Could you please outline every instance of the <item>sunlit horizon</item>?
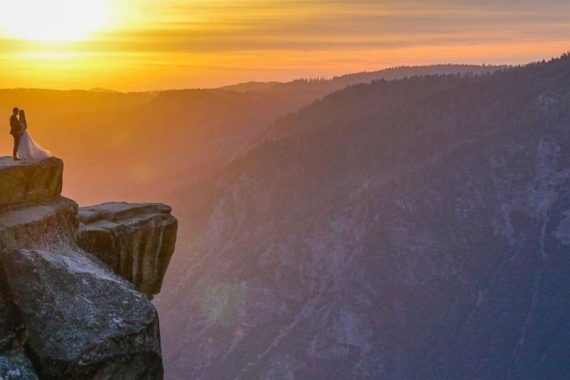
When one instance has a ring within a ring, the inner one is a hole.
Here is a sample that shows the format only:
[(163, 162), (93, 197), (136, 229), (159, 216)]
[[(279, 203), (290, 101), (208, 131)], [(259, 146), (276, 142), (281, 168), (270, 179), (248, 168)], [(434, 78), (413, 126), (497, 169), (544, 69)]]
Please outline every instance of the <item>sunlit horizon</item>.
[(0, 88), (90, 89), (103, 88), (119, 91), (138, 91), (192, 88), (211, 88), (252, 81), (288, 81), (301, 78), (328, 78), (349, 73), (381, 70), (389, 67), (455, 63), (462, 64), (521, 64), (557, 56), (568, 51), (570, 44), (570, 26), (566, 19), (570, 6), (567, 1), (551, 0), (540, 3), (506, 0), (493, 4), (467, 1), (459, 6), (450, 0), (407, 1), (402, 2), (357, 0), (347, 4), (339, 1), (223, 0), (145, 0), (57, 0), (48, 3), (38, 0), (23, 0), (0, 5)]

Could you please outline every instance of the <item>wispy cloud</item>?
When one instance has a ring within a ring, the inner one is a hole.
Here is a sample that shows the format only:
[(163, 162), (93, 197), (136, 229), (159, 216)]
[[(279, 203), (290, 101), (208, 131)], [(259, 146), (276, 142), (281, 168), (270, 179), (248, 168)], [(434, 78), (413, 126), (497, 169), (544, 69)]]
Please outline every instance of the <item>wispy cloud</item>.
[[(460, 2), (449, 0), (345, 0), (287, 0), (150, 0), (142, 1), (116, 0), (122, 3), (123, 9), (130, 19), (88, 41), (38, 47), (35, 43), (0, 39), (0, 68), (26, 54), (30, 57), (38, 53), (71, 52), (76, 55), (76, 64), (92, 71), (95, 61), (107, 73), (126, 66), (136, 69), (122, 78), (119, 86), (130, 87), (135, 80), (140, 81), (144, 69), (149, 76), (156, 74), (155, 67), (169, 68), (173, 76), (157, 75), (169, 86), (213, 85), (245, 79), (243, 75), (258, 75), (248, 79), (278, 79), (297, 76), (305, 70), (305, 75), (330, 75), (359, 68), (368, 70), (392, 64), (427, 63), (438, 61), (516, 62), (562, 53), (570, 44), (570, 24), (567, 20), (570, 9), (570, 2), (558, 0), (533, 1), (527, 0), (464, 0)], [(84, 62), (87, 55), (90, 61)]]

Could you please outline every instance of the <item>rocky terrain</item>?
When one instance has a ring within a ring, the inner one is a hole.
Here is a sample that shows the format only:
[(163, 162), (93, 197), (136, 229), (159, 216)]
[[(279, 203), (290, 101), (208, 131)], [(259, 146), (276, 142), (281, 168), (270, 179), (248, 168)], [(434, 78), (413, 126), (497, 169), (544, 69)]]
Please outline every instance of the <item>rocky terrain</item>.
[[(122, 251), (121, 260), (144, 264), (134, 277), (131, 266), (123, 273), (125, 267), (112, 268), (96, 257), (81, 249), (77, 244), (78, 238), (86, 233), (84, 223), (80, 234), (80, 214), (76, 203), (61, 196), (63, 167), (62, 160), (52, 158), (38, 162), (15, 162), (8, 158), (1, 158), (0, 166), (0, 379), (162, 379), (163, 371), (158, 315), (154, 307), (142, 292), (148, 291), (153, 294), (159, 291), (163, 274), (174, 249), (177, 225), (168, 207), (159, 205), (135, 205), (121, 204), (117, 216), (110, 211), (87, 220), (94, 223), (100, 219), (109, 218), (115, 239), (121, 239), (121, 244), (129, 247), (128, 252)], [(92, 252), (107, 257), (100, 244)], [(123, 221), (126, 233), (124, 237), (117, 232)], [(108, 246), (109, 252), (116, 253), (115, 246)], [(141, 222), (134, 223), (133, 218)]]
[(160, 204), (142, 204), (134, 205), (126, 203), (107, 203), (99, 205), (80, 209), (80, 227), (77, 241), (79, 246), (88, 252), (98, 257), (117, 273), (135, 285), (137, 289), (145, 294), (150, 298), (160, 292), (162, 283), (176, 244), (176, 232), (178, 228), (178, 221), (171, 214), (171, 207)]
[(570, 118), (570, 56), (556, 60), (474, 77), (432, 76), (354, 86), (331, 95), (280, 121), (263, 141), (213, 179), (186, 189), (185, 196), (193, 201), (180, 212), (187, 221), (190, 255), (174, 259), (163, 293), (157, 299), (164, 327), (165, 357), (169, 379), (564, 379), (570, 371)]

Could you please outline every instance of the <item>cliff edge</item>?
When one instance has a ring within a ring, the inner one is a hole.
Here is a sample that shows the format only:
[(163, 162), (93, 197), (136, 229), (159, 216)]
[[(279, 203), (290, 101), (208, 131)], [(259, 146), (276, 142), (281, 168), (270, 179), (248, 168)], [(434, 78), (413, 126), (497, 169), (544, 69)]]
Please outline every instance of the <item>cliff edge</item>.
[[(109, 209), (109, 204), (91, 207), (81, 211), (75, 202), (61, 196), (63, 169), (63, 162), (56, 158), (35, 162), (15, 162), (8, 158), (0, 158), (0, 379), (163, 379), (163, 371), (158, 316), (148, 297), (157, 294), (175, 245), (177, 224), (168, 207), (161, 205), (134, 205), (122, 203)], [(101, 241), (96, 238), (102, 235), (113, 238)]]
[(145, 294), (150, 298), (159, 293), (168, 266), (175, 249), (178, 224), (177, 220), (171, 214), (171, 207), (160, 204), (134, 204), (113, 202), (89, 207), (81, 208), (79, 212), (80, 224), (78, 243), (84, 250), (98, 257), (117, 273), (134, 284), (137, 289)]

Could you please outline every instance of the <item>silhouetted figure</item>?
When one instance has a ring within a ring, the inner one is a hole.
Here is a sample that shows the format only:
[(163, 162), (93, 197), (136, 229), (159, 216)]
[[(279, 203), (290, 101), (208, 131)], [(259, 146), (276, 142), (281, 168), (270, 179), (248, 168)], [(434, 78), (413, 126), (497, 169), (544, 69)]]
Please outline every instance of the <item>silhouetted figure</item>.
[(13, 160), (19, 160), (17, 153), (20, 143), (22, 132), (21, 124), (18, 118), (19, 110), (17, 107), (14, 107), (12, 116), (10, 118), (10, 128), (11, 126), (10, 133), (14, 137)]

